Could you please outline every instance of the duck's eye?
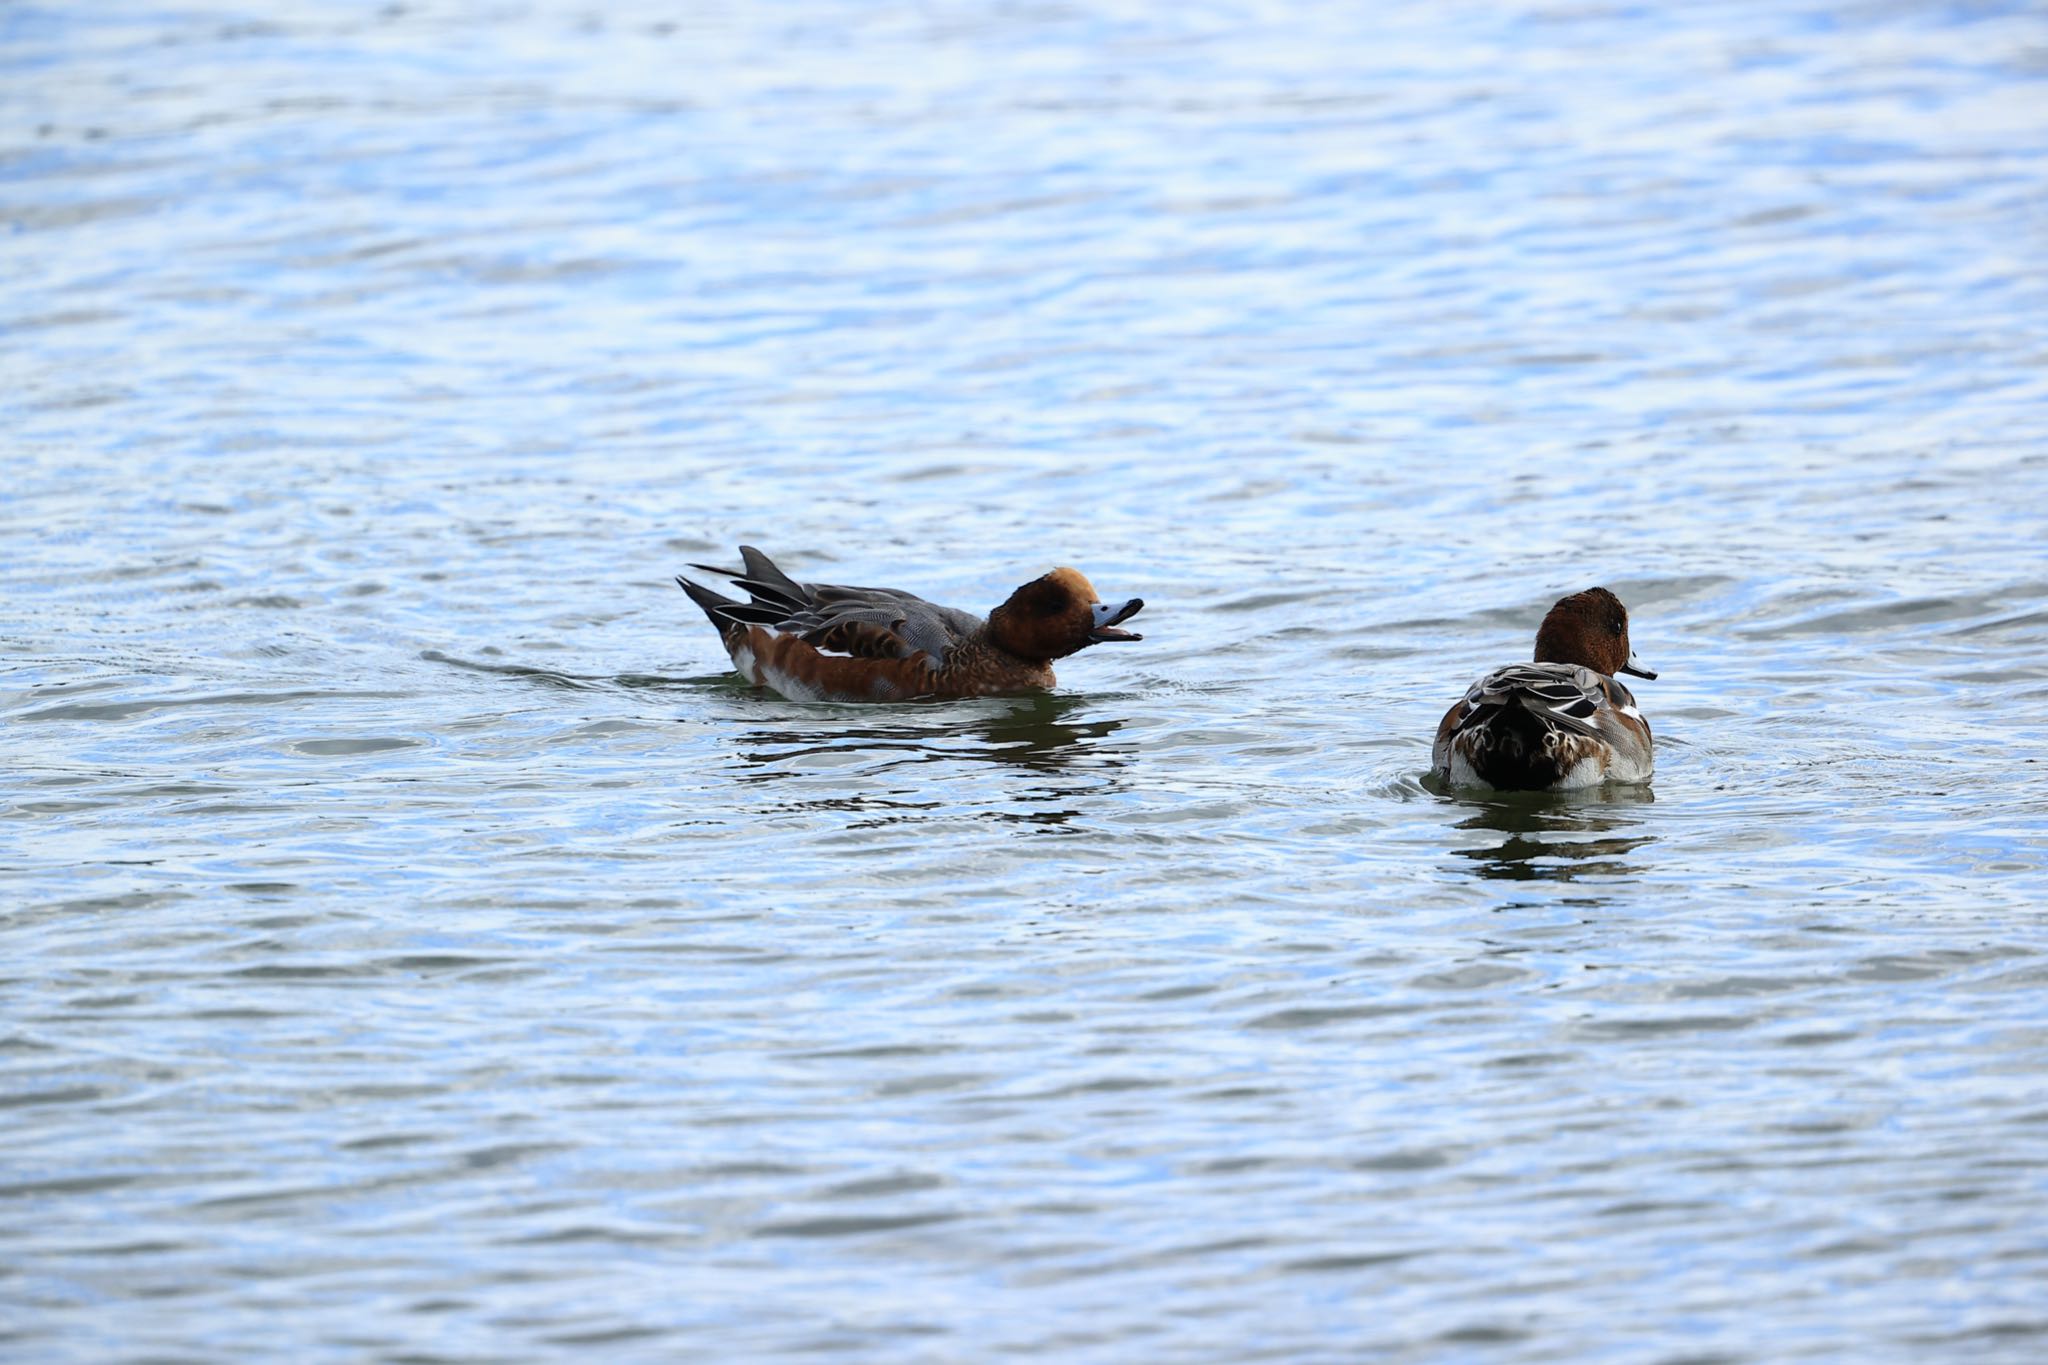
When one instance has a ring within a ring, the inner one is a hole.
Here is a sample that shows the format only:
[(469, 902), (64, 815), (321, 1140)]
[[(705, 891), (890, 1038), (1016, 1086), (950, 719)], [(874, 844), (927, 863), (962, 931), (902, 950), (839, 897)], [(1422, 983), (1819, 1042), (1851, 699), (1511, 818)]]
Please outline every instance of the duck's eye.
[(1615, 618), (1610, 621), (1609, 626), (1611, 634), (1617, 637), (1622, 636), (1625, 632), (1625, 621), (1619, 618)]
[(1055, 582), (1041, 581), (1029, 599), (1028, 609), (1035, 614), (1047, 617), (1056, 617), (1065, 614), (1072, 606), (1071, 596), (1063, 586)]

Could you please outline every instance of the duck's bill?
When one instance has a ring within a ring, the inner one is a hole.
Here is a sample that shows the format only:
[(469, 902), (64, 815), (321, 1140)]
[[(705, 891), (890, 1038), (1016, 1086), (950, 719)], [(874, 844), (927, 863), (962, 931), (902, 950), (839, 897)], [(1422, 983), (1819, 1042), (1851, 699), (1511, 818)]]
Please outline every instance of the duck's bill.
[(1622, 672), (1646, 679), (1653, 680), (1657, 678), (1657, 673), (1644, 667), (1631, 649), (1627, 663), (1622, 668)]
[(1136, 641), (1144, 638), (1140, 634), (1115, 628), (1122, 622), (1137, 614), (1144, 604), (1142, 599), (1134, 598), (1119, 604), (1096, 603), (1091, 606), (1094, 620), (1089, 637), (1091, 642)]

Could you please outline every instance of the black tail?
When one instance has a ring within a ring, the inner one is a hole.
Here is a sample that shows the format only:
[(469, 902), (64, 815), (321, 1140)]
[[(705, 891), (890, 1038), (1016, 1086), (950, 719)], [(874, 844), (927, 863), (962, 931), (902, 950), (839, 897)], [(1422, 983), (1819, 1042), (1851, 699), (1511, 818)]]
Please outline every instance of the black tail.
[(677, 580), (722, 631), (735, 624), (781, 625), (811, 607), (811, 591), (787, 577), (760, 549), (744, 545), (739, 548), (745, 568), (736, 570), (696, 563), (690, 567), (727, 578), (748, 592), (751, 600), (743, 603), (729, 600), (679, 576)]
[(1526, 707), (1519, 695), (1511, 691), (1499, 705), (1479, 707), (1462, 727), (1482, 730), (1489, 742), (1469, 756), (1481, 760), (1473, 764), (1480, 778), (1499, 790), (1545, 790), (1562, 777), (1555, 751), (1546, 742), (1553, 728), (1543, 718)]
[(742, 605), (679, 575), (675, 580), (689, 596), (704, 612), (721, 635), (736, 622), (728, 614)]
[(740, 571), (711, 565), (694, 564), (690, 567), (727, 578), (748, 592), (752, 601), (747, 605), (756, 608), (771, 608), (782, 613), (772, 619), (762, 614), (754, 618), (771, 625), (810, 606), (810, 592), (782, 572), (767, 555), (753, 546), (739, 546), (744, 566)]

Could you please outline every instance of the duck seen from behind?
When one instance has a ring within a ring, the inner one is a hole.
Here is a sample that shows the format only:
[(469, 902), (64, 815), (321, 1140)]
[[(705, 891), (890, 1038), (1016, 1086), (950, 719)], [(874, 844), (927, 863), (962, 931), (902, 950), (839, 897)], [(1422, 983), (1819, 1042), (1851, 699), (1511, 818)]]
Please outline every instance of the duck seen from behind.
[(1630, 646), (1627, 609), (1611, 590), (1596, 587), (1559, 599), (1538, 628), (1533, 663), (1504, 666), (1479, 679), (1441, 720), (1433, 747), (1433, 774), (1451, 784), (1509, 790), (1573, 790), (1603, 783), (1648, 783), (1653, 771), (1651, 731), (1629, 690), (1613, 676), (1624, 672), (1651, 680), (1658, 676), (1640, 665)]
[(1144, 607), (1142, 598), (1104, 604), (1086, 577), (1073, 568), (1058, 568), (1018, 588), (984, 620), (966, 611), (934, 604), (901, 590), (797, 583), (754, 546), (741, 546), (742, 570), (691, 566), (729, 579), (749, 593), (749, 601), (734, 601), (679, 575), (677, 581), (711, 621), (739, 673), (749, 681), (795, 701), (889, 701), (988, 695), (1055, 686), (1052, 662), (1096, 643), (1140, 640), (1142, 636), (1117, 627)]

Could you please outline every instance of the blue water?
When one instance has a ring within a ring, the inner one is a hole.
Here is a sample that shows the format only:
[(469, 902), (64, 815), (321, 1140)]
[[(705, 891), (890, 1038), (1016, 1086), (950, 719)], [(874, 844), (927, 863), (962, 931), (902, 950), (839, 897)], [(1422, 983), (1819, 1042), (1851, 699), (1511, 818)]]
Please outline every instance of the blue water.
[[(0, 1355), (31, 1361), (697, 1359), (2035, 1361), (2048, 1347), (2048, 796), (2048, 139), (2048, 18), (2023, 5), (922, 5), (532, 4), (13, 5), (0, 20), (0, 1232)], [(979, 611), (1058, 562), (1147, 605), (1144, 641), (1071, 658), (1049, 696), (878, 708), (795, 705), (743, 687), (670, 575), (758, 543), (803, 579), (888, 584)], [(1597, 581), (1629, 602), (1659, 763), (1652, 788), (1569, 799), (1444, 797), (1422, 784), (1436, 719), (1482, 669), (1524, 657), (1546, 604)]]

